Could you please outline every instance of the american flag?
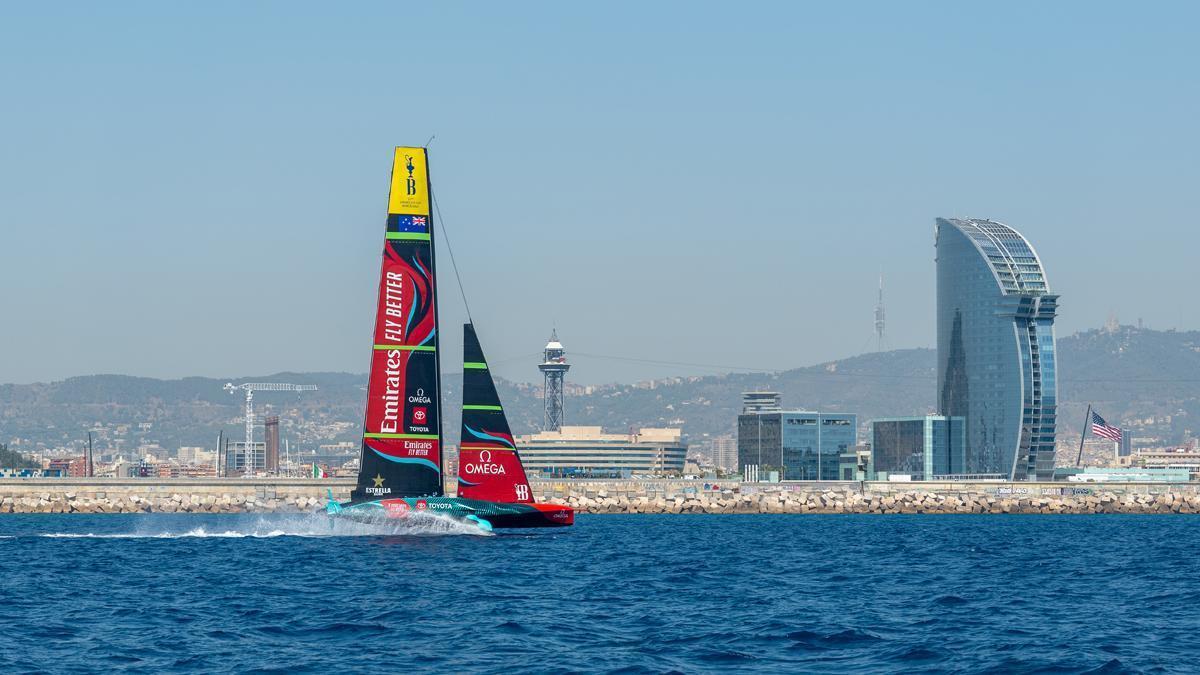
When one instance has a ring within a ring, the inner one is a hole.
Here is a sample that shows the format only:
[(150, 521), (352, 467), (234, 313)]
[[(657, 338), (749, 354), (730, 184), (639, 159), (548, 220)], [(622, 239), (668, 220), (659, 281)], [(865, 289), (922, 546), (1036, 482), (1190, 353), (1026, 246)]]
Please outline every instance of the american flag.
[(1102, 437), (1119, 442), (1122, 437), (1122, 431), (1120, 428), (1108, 425), (1106, 421), (1097, 413), (1094, 410), (1091, 414), (1091, 430), (1094, 435)]

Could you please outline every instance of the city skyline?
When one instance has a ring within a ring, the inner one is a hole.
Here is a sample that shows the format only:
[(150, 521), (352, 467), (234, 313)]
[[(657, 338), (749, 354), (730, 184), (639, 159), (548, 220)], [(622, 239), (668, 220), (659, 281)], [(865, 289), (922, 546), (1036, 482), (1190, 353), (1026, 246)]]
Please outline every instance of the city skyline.
[[(868, 351), (880, 271), (886, 276), (888, 342), (896, 348), (934, 345), (932, 223), (937, 215), (981, 217), (1018, 224), (1056, 264), (1055, 288), (1074, 300), (1058, 320), (1064, 333), (1100, 325), (1111, 311), (1158, 328), (1200, 326), (1200, 310), (1171, 294), (1194, 277), (1195, 137), (1190, 131), (1198, 100), (1183, 47), (1198, 9), (1180, 4), (1138, 11), (1078, 4), (1010, 9), (877, 6), (868, 16), (847, 8), (786, 6), (700, 11), (681, 24), (668, 8), (643, 8), (637, 24), (615, 23), (587, 8), (479, 10), (470, 23), (456, 9), (375, 7), (358, 15), (330, 17), (308, 8), (290, 12), (285, 30), (266, 7), (85, 8), (65, 18), (42, 6), (8, 6), (0, 23), (0, 53), (12, 64), (0, 82), (21, 105), (10, 109), (14, 133), (0, 169), (0, 243), (9, 255), (0, 269), (0, 312), (8, 326), (0, 380), (20, 383), (100, 372), (163, 377), (288, 371), (365, 371), (390, 147), (429, 140), (438, 199), (478, 328), (502, 377), (524, 382), (550, 329), (559, 329), (578, 383), (627, 381), (741, 368), (787, 369)], [(829, 289), (818, 326), (788, 308), (807, 289)], [(442, 322), (454, 326), (466, 315), (443, 265)], [(709, 339), (717, 311), (722, 325), (754, 328), (731, 339)], [(398, 49), (384, 34), (396, 25), (421, 25)], [(1154, 274), (1114, 274), (1122, 267), (1153, 269)]]

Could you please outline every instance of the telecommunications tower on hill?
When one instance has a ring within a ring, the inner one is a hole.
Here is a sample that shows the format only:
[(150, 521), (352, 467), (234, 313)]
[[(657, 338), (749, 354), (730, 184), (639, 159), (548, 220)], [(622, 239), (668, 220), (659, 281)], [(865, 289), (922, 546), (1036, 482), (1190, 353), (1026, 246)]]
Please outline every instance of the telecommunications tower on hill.
[(544, 361), (538, 366), (544, 375), (544, 431), (559, 431), (563, 421), (563, 404), (564, 400), (563, 385), (564, 376), (570, 367), (565, 358), (565, 351), (562, 344), (558, 341), (556, 329), (544, 349)]
[(883, 297), (883, 282), (882, 273), (880, 273), (879, 282), (878, 301), (875, 310), (875, 319), (874, 323), (876, 342), (876, 351), (883, 351), (885, 322), (885, 315)]

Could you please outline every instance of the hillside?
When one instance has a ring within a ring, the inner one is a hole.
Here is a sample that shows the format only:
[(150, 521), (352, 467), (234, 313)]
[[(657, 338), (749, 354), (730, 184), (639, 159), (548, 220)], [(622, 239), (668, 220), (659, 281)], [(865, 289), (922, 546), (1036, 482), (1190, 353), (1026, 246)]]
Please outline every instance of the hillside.
[(567, 401), (566, 418), (571, 424), (597, 424), (615, 429), (645, 425), (682, 426), (690, 436), (730, 433), (741, 404), (741, 391), (765, 389), (781, 392), (785, 406), (858, 413), (861, 420), (884, 415), (920, 414), (932, 409), (936, 376), (934, 351), (926, 349), (912, 349), (870, 354), (819, 365), (776, 373), (733, 374), (701, 377), (672, 378), (642, 385), (624, 385), (605, 388), (589, 396), (578, 396)]
[[(753, 389), (781, 391), (785, 406), (858, 413), (860, 423), (876, 417), (936, 413), (936, 350), (912, 349), (868, 354), (775, 374), (747, 374), (671, 379), (656, 382), (653, 390), (623, 385), (568, 401), (567, 417), (570, 422), (620, 428), (633, 424), (682, 424), (691, 437), (731, 432), (740, 403), (740, 392)], [(1088, 402), (1108, 418), (1167, 442), (1180, 442), (1200, 430), (1195, 421), (1200, 415), (1200, 332), (1155, 331), (1124, 327), (1112, 332), (1093, 329), (1058, 340), (1060, 391), (1060, 434), (1078, 435)]]
[[(934, 410), (936, 378), (934, 349), (911, 349), (868, 354), (784, 372), (673, 378), (644, 383), (605, 385), (566, 400), (567, 423), (598, 425), (614, 430), (640, 426), (681, 426), (693, 441), (732, 431), (742, 391), (765, 388), (781, 392), (786, 406), (858, 413), (861, 423), (874, 417), (927, 413)], [(79, 445), (89, 429), (95, 429), (98, 449), (130, 449), (153, 442), (171, 451), (180, 446), (213, 446), (219, 429), (239, 437), (243, 398), (222, 391), (226, 379), (191, 377), (171, 381), (109, 374), (27, 385), (0, 385), (0, 440), (25, 453), (41, 444), (48, 447)], [(1125, 327), (1113, 332), (1094, 330), (1059, 339), (1061, 434), (1077, 434), (1086, 403), (1091, 402), (1107, 417), (1172, 443), (1193, 435), (1200, 410), (1200, 332), (1151, 331)], [(357, 441), (365, 395), (365, 375), (338, 373), (279, 373), (239, 378), (233, 381), (276, 381), (318, 385), (317, 393), (262, 393), (256, 396), (258, 414), (282, 414), (284, 437), (304, 448), (337, 441)], [(517, 434), (536, 430), (541, 422), (539, 387), (502, 381), (497, 384)], [(459, 404), (458, 373), (446, 373), (446, 404), (452, 412)], [(457, 415), (449, 414), (445, 428), (449, 442), (457, 442)]]

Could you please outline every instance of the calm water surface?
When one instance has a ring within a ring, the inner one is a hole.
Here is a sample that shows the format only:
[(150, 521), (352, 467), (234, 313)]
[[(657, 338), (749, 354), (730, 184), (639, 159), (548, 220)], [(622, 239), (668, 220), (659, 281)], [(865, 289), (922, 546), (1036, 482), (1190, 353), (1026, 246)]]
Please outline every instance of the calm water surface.
[(154, 515), (118, 516), (8, 516), (0, 518), (0, 672), (43, 671), (372, 672), (401, 670), (452, 672), (716, 672), (1197, 672), (1200, 668), (1200, 518), (1166, 516), (582, 516), (574, 529), (478, 536), (451, 524), (331, 527), (322, 517)]

